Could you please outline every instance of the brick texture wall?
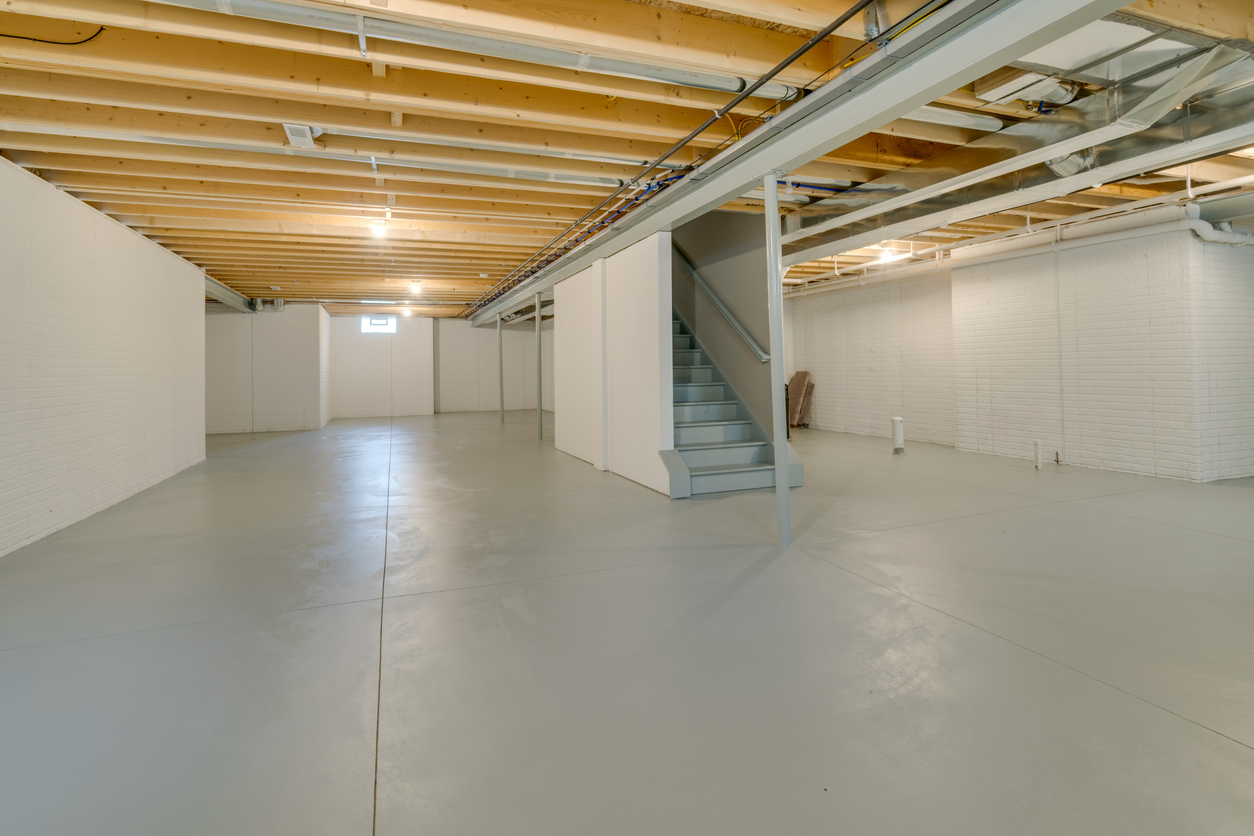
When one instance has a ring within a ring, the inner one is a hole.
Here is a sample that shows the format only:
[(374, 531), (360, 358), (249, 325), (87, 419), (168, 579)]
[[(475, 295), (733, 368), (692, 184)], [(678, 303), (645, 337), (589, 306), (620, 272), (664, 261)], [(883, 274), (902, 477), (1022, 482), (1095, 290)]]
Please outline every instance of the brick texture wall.
[(953, 378), (953, 350), (949, 276), (875, 286), (790, 299), (785, 304), (788, 336), (786, 358), (789, 371), (810, 370), (815, 386), (811, 426), (820, 429), (880, 436), (891, 435), (891, 417), (904, 417), (907, 438), (951, 444), (955, 442), (955, 406)]
[(197, 268), (0, 157), (0, 554), (5, 554), (131, 496), (204, 458), (205, 400), (203, 277)]

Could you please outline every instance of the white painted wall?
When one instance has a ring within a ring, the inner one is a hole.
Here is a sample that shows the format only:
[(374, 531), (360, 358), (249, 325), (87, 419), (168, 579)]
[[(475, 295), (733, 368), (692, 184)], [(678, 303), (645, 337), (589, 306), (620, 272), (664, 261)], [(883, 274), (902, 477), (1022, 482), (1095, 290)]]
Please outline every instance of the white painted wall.
[(205, 306), (205, 377), (206, 433), (285, 431), (319, 428), (325, 424), (326, 412), (322, 350), (329, 318), (320, 305), (292, 304), (280, 311), (246, 315), (216, 303)]
[(332, 390), (331, 341), (331, 319), (325, 310), (319, 308), (319, 392), (320, 426), (324, 426), (331, 419), (333, 399)]
[(0, 397), (0, 554), (5, 554), (112, 505), (204, 459), (205, 400), (203, 276), (197, 268), (0, 157)]
[(878, 436), (891, 436), (891, 417), (903, 416), (908, 439), (954, 444), (955, 440), (955, 408), (953, 378), (953, 338), (949, 277), (869, 286), (859, 289), (790, 299), (785, 302), (785, 357), (789, 375), (796, 370), (810, 371), (815, 387), (810, 426), (820, 429)]
[(608, 444), (606, 400), (606, 356), (605, 349), (607, 314), (605, 303), (605, 260), (599, 260), (595, 265), (557, 284), (554, 288), (556, 329), (554, 333), (555, 445), (558, 449), (590, 463), (599, 470), (607, 470)]
[(952, 278), (919, 279), (788, 300), (786, 316), (791, 367), (810, 370), (816, 379), (813, 427), (886, 436), (887, 416), (903, 414), (910, 438), (956, 443), (957, 449), (1031, 458), (1035, 439), (1043, 440), (1048, 458), (1057, 451), (1065, 463), (1203, 481), (1254, 475), (1254, 283), (1254, 249), (1204, 243), (1189, 232), (1179, 232), (953, 268)]
[(669, 233), (662, 231), (606, 259), (605, 304), (607, 310), (606, 345), (608, 436), (608, 469), (662, 493), (669, 494), (669, 476), (658, 451), (674, 449), (671, 314), (671, 242)]
[(1181, 232), (953, 269), (954, 347), (959, 449), (1030, 458), (1033, 439), (1042, 439), (1051, 458), (1056, 450), (1067, 463), (1139, 473), (1195, 479), (1202, 477), (1198, 466), (1193, 377), (1194, 324), (1190, 301), (1191, 285), (1202, 245), (1193, 235)]
[(1197, 341), (1195, 347), (1196, 385), (1204, 406), (1198, 411), (1199, 467), (1200, 478), (1207, 480), (1254, 475), (1254, 248), (1202, 244), (1193, 303)]
[(331, 385), (334, 417), (383, 417), (409, 415), (427, 415), (434, 413), (434, 342), (433, 319), (398, 317), (397, 333), (361, 333), (361, 317), (331, 317)]
[[(495, 324), (474, 329), (467, 320), (442, 319), (436, 321), (438, 398), (436, 410), (440, 412), (493, 411), (500, 409), (498, 347)], [(507, 410), (536, 409), (534, 319), (525, 322), (507, 325), (502, 328), (505, 363), (505, 402)], [(541, 345), (543, 356), (543, 401), (545, 410), (553, 409), (553, 320), (542, 322)]]

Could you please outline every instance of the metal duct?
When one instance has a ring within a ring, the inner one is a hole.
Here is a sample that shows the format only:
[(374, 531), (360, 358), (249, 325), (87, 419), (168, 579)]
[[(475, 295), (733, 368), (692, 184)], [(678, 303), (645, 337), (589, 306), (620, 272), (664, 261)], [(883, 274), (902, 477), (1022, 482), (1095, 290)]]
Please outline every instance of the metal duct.
[[(670, 68), (629, 60), (605, 57), (563, 49), (530, 45), (361, 15), (289, 5), (270, 0), (151, 0), (161, 4), (212, 12), (227, 12), (239, 16), (353, 35), (360, 39), (363, 59), (368, 58), (366, 37), (598, 74), (638, 79), (736, 94), (744, 90), (751, 82), (738, 76)], [(790, 100), (800, 96), (800, 89), (789, 85), (770, 82), (754, 94), (763, 98)]]
[[(895, 210), (917, 205), (1043, 164), (1052, 178), (1077, 176), (1099, 165), (1090, 149), (1145, 130), (1172, 112), (1179, 105), (1204, 90), (1254, 77), (1254, 65), (1247, 53), (1224, 46), (1218, 46), (1179, 69), (1169, 68), (1147, 78), (1108, 89), (1060, 110), (1008, 128), (812, 205), (803, 215), (801, 230), (785, 236), (786, 263), (797, 264), (792, 255), (802, 251), (828, 255), (839, 252), (826, 245), (850, 236), (847, 231), (872, 218), (881, 219)], [(884, 234), (870, 244), (895, 236)]]
[(244, 313), (256, 313), (260, 308), (254, 308), (252, 300), (231, 288), (212, 278), (206, 272), (204, 276), (205, 282), (205, 292), (206, 296)]
[(1073, 175), (1061, 176), (1044, 163), (936, 195), (887, 212), (877, 212), (807, 240), (798, 241), (786, 251), (785, 264), (792, 265), (857, 249), (885, 240), (918, 234), (936, 228), (1055, 198), (1106, 183), (1225, 152), (1254, 142), (1254, 83), (1228, 88), (1214, 96), (1191, 101), (1188, 108), (1170, 108), (1155, 126), (1093, 146), (1091, 166)]

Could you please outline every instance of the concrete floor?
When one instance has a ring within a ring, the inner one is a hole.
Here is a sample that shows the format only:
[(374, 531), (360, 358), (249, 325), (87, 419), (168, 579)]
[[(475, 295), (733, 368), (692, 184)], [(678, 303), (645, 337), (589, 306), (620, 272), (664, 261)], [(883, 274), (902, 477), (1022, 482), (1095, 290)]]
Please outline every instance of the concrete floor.
[(1030, 464), (915, 443), (899, 458), (884, 439), (804, 431), (794, 441), (807, 464), (807, 487), (792, 492), (797, 545), (775, 549), (770, 491), (673, 501), (536, 443), (532, 413), (512, 413), (504, 430), (493, 413), (334, 423), (319, 432), (210, 437), (208, 460), (146, 492), (0, 560), (0, 831), (6, 835), (387, 834), (684, 834), (1251, 834), (1254, 826), (1254, 487), (1247, 483), (1200, 485), (1067, 467), (1036, 473)]

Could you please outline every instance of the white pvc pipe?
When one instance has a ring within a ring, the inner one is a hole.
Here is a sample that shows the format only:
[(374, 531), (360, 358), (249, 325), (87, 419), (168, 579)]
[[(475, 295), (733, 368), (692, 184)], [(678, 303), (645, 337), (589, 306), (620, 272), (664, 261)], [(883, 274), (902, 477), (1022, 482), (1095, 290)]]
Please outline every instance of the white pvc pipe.
[(783, 280), (781, 226), (778, 201), (778, 179), (776, 171), (764, 176), (767, 272), (768, 284), (768, 314), (769, 320), (771, 401), (779, 543), (786, 546), (791, 542), (789, 495), (790, 486), (787, 406), (785, 400), (785, 381), (782, 308), (783, 304)]
[[(1056, 241), (1051, 243), (1015, 249), (1008, 248), (986, 254), (967, 257), (952, 255), (948, 261), (919, 262), (877, 273), (866, 274), (837, 282), (825, 283), (812, 287), (803, 287), (790, 293), (790, 297), (807, 295), (913, 276), (1035, 255), (1046, 254), (1094, 245), (1189, 230), (1206, 242), (1241, 246), (1254, 246), (1254, 235), (1227, 232), (1219, 230), (1205, 221), (1193, 217), (1169, 222)], [(1032, 238), (1038, 240), (1040, 233), (1031, 233)]]
[(893, 452), (896, 456), (904, 454), (904, 420), (900, 417), (892, 417), (892, 424)]
[(1042, 440), (1034, 440), (1035, 469), (1040, 470), (1043, 468), (1043, 459)]

